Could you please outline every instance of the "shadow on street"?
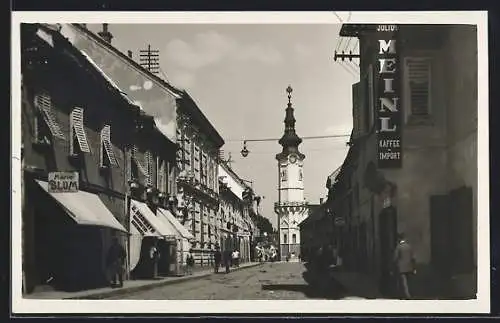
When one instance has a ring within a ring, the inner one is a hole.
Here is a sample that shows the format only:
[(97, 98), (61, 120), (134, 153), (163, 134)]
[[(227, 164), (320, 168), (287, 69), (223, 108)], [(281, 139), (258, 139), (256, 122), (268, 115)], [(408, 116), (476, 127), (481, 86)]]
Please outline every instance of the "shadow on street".
[(373, 299), (377, 297), (368, 292), (358, 291), (353, 291), (349, 290), (344, 286), (333, 278), (327, 270), (322, 270), (318, 268), (314, 268), (310, 266), (306, 266), (307, 269), (301, 274), (305, 282), (304, 284), (262, 284), (262, 290), (273, 291), (288, 291), (301, 293), (308, 298), (315, 299), (324, 299), (337, 300), (349, 297), (351, 298)]

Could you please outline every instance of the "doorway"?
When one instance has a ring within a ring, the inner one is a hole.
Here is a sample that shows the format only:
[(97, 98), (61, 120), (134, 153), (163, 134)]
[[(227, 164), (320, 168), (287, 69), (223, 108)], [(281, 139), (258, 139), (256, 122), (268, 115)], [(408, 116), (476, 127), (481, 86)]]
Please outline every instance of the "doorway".
[(390, 274), (394, 250), (397, 243), (397, 211), (394, 206), (390, 206), (383, 209), (379, 216), (379, 234), (380, 256), (380, 270), (381, 274), (380, 285), (380, 290), (386, 295), (390, 295), (392, 291), (391, 279)]

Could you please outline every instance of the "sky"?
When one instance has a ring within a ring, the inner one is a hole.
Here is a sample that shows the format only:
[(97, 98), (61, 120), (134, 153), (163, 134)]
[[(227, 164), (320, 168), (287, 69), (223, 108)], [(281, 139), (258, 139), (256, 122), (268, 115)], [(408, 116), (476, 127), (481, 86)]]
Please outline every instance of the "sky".
[[(359, 73), (351, 71), (333, 59), (333, 54), (339, 43), (340, 24), (297, 24), (293, 25), (275, 24), (209, 24), (155, 24), (110, 24), (108, 28), (113, 35), (112, 44), (123, 52), (132, 51), (134, 59), (138, 61), (139, 49), (145, 49), (149, 44), (160, 53), (161, 76), (174, 86), (184, 89), (192, 96), (201, 110), (225, 140), (224, 150), (226, 159), (231, 152), (232, 167), (240, 177), (253, 182), (253, 187), (257, 194), (264, 197), (261, 203), (261, 213), (276, 227), (277, 219), (272, 207), (277, 200), (277, 162), (274, 156), (282, 150), (277, 141), (251, 142), (247, 144), (250, 154), (244, 159), (240, 154), (244, 139), (259, 139), (280, 138), (284, 131), (285, 109), (288, 101), (285, 89), (290, 84), (293, 90), (291, 99), (295, 113), (297, 134), (302, 137), (344, 134), (349, 135), (352, 128), (352, 85), (359, 80)], [(321, 197), (326, 198), (326, 177), (341, 165), (347, 153), (346, 138), (305, 139), (298, 149), (307, 156), (304, 162), (305, 199), (310, 203), (317, 204)], [(354, 49), (356, 42), (352, 40), (341, 44), (340, 49)], [(99, 32), (102, 25), (88, 25), (89, 30)]]

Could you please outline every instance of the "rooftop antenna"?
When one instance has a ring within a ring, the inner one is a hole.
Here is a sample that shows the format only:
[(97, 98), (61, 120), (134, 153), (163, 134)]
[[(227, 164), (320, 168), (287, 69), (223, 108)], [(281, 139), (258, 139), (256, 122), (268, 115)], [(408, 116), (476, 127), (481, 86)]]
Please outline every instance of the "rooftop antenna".
[(159, 50), (155, 49), (151, 49), (151, 45), (148, 44), (148, 48), (144, 50), (140, 50), (140, 65), (145, 68), (149, 71), (154, 74), (158, 74), (160, 72), (159, 59)]

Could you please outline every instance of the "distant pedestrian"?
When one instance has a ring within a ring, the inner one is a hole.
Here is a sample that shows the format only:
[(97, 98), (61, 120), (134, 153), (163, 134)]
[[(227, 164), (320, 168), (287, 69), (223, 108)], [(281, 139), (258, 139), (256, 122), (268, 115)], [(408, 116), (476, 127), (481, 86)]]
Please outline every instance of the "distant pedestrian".
[(223, 259), (225, 267), (225, 272), (228, 273), (230, 272), (231, 262), (232, 258), (232, 254), (230, 250), (225, 250), (224, 252)]
[(151, 268), (151, 278), (155, 279), (158, 275), (158, 267), (159, 259), (160, 257), (158, 248), (156, 246), (156, 241), (155, 244), (152, 245), (149, 252)]
[(219, 268), (221, 265), (222, 258), (222, 254), (219, 248), (220, 247), (217, 247), (214, 253), (214, 259), (215, 265), (214, 263), (215, 268), (214, 269), (215, 273), (218, 273), (219, 269)]
[(233, 251), (232, 257), (233, 263), (235, 267), (239, 267), (240, 259), (240, 254), (238, 250), (237, 249)]
[(107, 264), (110, 271), (111, 277), (110, 283), (112, 287), (118, 286), (119, 287), (123, 287), (123, 268), (125, 261), (126, 256), (126, 252), (119, 242), (117, 237), (113, 237), (112, 243), (107, 255)]
[(193, 273), (194, 262), (194, 258), (190, 250), (189, 252), (186, 259), (186, 265), (187, 273), (188, 275), (192, 275)]
[(411, 299), (410, 287), (409, 286), (411, 280), (411, 276), (416, 275), (416, 261), (412, 247), (406, 239), (403, 233), (398, 235), (399, 242), (395, 249), (393, 258), (395, 266), (398, 272), (398, 291), (403, 293), (406, 299)]

